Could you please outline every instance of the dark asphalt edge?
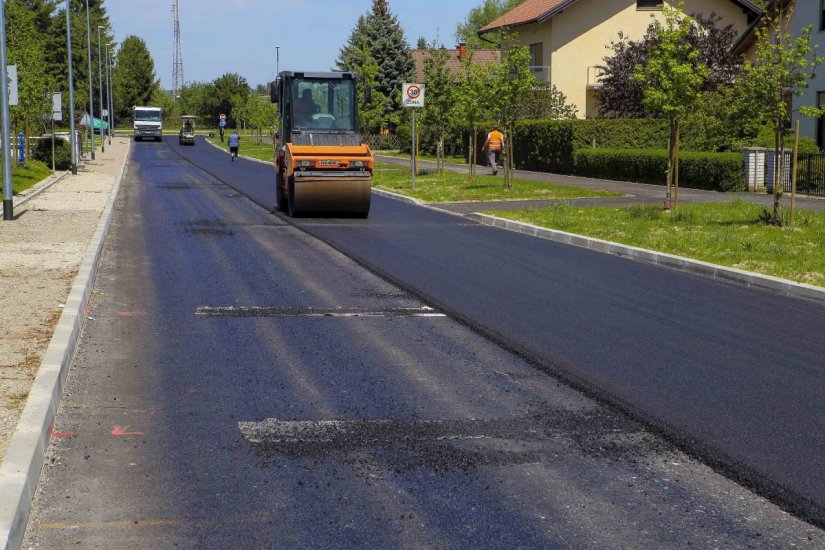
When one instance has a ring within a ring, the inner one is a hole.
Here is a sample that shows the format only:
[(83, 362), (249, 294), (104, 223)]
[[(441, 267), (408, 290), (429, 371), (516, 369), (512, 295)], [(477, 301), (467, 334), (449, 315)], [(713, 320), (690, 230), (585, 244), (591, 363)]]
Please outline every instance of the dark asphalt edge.
[(114, 208), (129, 161), (131, 142), (103, 213), (83, 258), (51, 340), (45, 352), (22, 413), (0, 469), (0, 541), (6, 550), (21, 548), (32, 506), (32, 500), (36, 491), (62, 395), (64, 385), (86, 314), (86, 307), (93, 288), (99, 260), (113, 218)]
[[(308, 236), (321, 242), (348, 258), (374, 275), (414, 296), (485, 339), (492, 342), (541, 371), (553, 377), (607, 409), (636, 421), (653, 434), (672, 444), (688, 456), (709, 467), (714, 471), (773, 503), (788, 513), (821, 529), (825, 529), (825, 508), (767, 478), (752, 468), (730, 457), (718, 449), (688, 436), (679, 435), (679, 426), (672, 426), (649, 414), (634, 405), (615, 396), (569, 370), (562, 365), (552, 364), (518, 348), (518, 344), (499, 332), (478, 323), (421, 290), (398, 279), (359, 256), (354, 255), (297, 224), (286, 214), (270, 210), (239, 189), (179, 154), (183, 159), (225, 185), (247, 197), (247, 199)], [(425, 208), (466, 218), (461, 215), (424, 204)], [(394, 193), (384, 192), (386, 197)]]
[(784, 296), (825, 303), (825, 288), (818, 287), (785, 279), (729, 267), (675, 255), (547, 228), (477, 212), (465, 215), (465, 218), (475, 221), (481, 224), (595, 251), (609, 254), (636, 261), (686, 272), (722, 282), (767, 291)]

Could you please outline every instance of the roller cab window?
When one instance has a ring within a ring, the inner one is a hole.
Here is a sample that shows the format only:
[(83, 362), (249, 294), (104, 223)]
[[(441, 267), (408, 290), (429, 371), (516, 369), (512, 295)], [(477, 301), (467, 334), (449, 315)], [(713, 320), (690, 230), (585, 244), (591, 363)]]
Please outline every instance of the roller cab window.
[(354, 81), (350, 80), (326, 79), (297, 79), (293, 82), (291, 92), (293, 129), (319, 131), (327, 130), (344, 131), (356, 131), (354, 122), (355, 118)]

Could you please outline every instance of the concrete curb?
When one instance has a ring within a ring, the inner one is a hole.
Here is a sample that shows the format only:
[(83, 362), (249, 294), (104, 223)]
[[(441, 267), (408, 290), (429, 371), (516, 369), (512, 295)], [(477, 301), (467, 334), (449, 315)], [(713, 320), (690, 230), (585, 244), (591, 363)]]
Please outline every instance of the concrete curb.
[(128, 162), (128, 151), (116, 179), (111, 195), (84, 256), (64, 308), (43, 358), (16, 429), (9, 444), (4, 461), (0, 467), (0, 541), (6, 550), (17, 549), (21, 547), (32, 505), (32, 499), (35, 493), (53, 428), (53, 422), (59, 406), (65, 381), (85, 315), (86, 307), (93, 285), (103, 244), (112, 220), (115, 205)]
[[(69, 172), (59, 173), (57, 172), (42, 180), (30, 188), (16, 195), (15, 196), (14, 205), (15, 209), (37, 196), (67, 176)], [(4, 219), (2, 212), (0, 212), (0, 219)]]
[[(248, 160), (259, 163), (274, 166), (274, 162), (270, 162), (239, 154), (238, 157), (243, 159)], [(204, 139), (205, 142), (214, 147), (225, 153), (226, 152), (223, 148), (207, 139)]]
[(697, 260), (603, 240), (541, 227), (526, 223), (509, 220), (481, 213), (474, 213), (464, 216), (478, 223), (524, 234), (622, 257), (637, 261), (670, 268), (722, 281), (765, 290), (785, 296), (805, 299), (825, 303), (825, 288), (818, 287), (770, 276), (709, 263)]
[(389, 198), (410, 204), (437, 209), (419, 199), (388, 191), (374, 187), (371, 188), (372, 193)]

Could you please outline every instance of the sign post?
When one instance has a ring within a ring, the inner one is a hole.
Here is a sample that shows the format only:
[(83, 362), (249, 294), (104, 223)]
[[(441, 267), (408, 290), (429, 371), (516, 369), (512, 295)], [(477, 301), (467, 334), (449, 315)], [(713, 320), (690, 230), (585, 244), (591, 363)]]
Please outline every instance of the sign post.
[(402, 107), (413, 109), (411, 120), (411, 134), (412, 138), (411, 151), (412, 179), (412, 190), (415, 190), (416, 173), (417, 169), (416, 161), (417, 157), (415, 115), (415, 109), (424, 107), (425, 89), (425, 84), (404, 83), (402, 87)]
[(51, 134), (52, 148), (52, 172), (56, 172), (55, 159), (55, 128), (54, 121), (62, 121), (63, 117), (62, 108), (62, 93), (58, 92), (51, 92), (52, 102), (51, 127), (52, 130)]
[[(0, 115), (2, 131), (2, 146), (3, 198), (3, 212), (4, 220), (9, 221), (13, 220), (13, 196), (11, 166), (11, 143), (10, 136), (9, 103), (12, 87), (8, 77), (9, 73), (7, 66), (5, 17), (5, 0), (0, 0), (0, 25), (0, 83)], [(16, 68), (13, 89), (17, 96)]]
[(222, 143), (224, 140), (224, 129), (226, 125), (226, 115), (222, 113), (219, 116), (219, 130), (221, 141)]

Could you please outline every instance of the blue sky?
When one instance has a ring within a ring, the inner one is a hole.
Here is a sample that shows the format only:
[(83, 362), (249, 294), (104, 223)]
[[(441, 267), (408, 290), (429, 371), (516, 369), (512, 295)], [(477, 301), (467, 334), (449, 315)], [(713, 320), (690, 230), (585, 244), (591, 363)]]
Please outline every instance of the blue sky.
[[(238, 72), (253, 85), (272, 80), (275, 74), (275, 45), (280, 45), (280, 70), (329, 70), (360, 15), (367, 12), (372, 4), (372, 0), (180, 0), (182, 50), (186, 81), (210, 81), (227, 72)], [(171, 8), (172, 0), (108, 0), (106, 5), (118, 43), (131, 33), (145, 39), (154, 59), (156, 73), (165, 88), (171, 88), (172, 72), (173, 30)], [(455, 46), (453, 35), (456, 25), (480, 0), (390, 0), (391, 9), (398, 17), (409, 43), (414, 46), (419, 36), (424, 36), (429, 42), (437, 38), (448, 47)]]

